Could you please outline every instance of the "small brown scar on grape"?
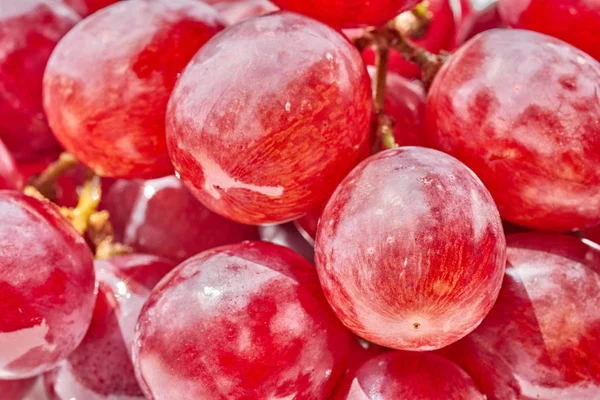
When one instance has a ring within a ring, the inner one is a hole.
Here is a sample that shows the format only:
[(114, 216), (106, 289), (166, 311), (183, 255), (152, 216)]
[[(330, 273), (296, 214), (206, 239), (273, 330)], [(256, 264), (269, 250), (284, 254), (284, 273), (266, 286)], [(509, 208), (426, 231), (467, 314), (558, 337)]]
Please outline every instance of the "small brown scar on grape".
[(421, 324), (416, 322), (412, 324), (415, 329), (419, 329), (421, 325)]

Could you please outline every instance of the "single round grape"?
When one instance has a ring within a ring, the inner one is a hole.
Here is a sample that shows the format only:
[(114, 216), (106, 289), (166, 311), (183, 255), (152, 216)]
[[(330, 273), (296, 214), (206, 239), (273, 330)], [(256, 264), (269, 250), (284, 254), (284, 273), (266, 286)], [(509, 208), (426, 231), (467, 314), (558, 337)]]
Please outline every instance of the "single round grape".
[(212, 36), (224, 27), (215, 10), (199, 1), (189, 0), (130, 0), (117, 3), (95, 13), (78, 25), (58, 44), (49, 61), (44, 77), (44, 106), (51, 126), (59, 141), (79, 160), (101, 176), (131, 178), (154, 178), (172, 173), (172, 167), (166, 147), (164, 117), (169, 96), (179, 74), (199, 48)]
[(144, 306), (138, 322), (133, 350), (134, 362), (138, 379), (147, 397), (153, 399), (327, 399), (344, 370), (351, 337), (329, 308), (320, 288), (315, 269), (303, 258), (284, 247), (264, 242), (245, 242), (238, 244), (225, 246), (199, 254), (181, 264), (159, 283)]
[(347, 28), (369, 25), (378, 26), (383, 25), (403, 11), (409, 9), (419, 2), (415, 0), (329, 0), (324, 5), (323, 1), (315, 0), (273, 0), (274, 3), (282, 9), (295, 12), (306, 15), (326, 23), (336, 28), (342, 27)]
[(600, 103), (600, 63), (567, 43), (535, 32), (503, 29), (484, 32), (462, 46), (444, 65), (433, 82), (426, 105), (426, 128), (428, 139), (433, 146), (458, 158), (478, 175), (492, 194), (504, 220), (535, 229), (565, 231), (597, 224), (600, 220)]
[(31, 377), (50, 369), (69, 355), (82, 340), (89, 325), (95, 301), (93, 259), (86, 242), (60, 214), (56, 208), (50, 204), (16, 192), (0, 191), (0, 316), (0, 379), (13, 379)]
[[(423, 35), (413, 39), (414, 43), (423, 48), (431, 52), (436, 54), (451, 47), (452, 42), (456, 26), (456, 16), (451, 6), (452, 0), (428, 0), (429, 7), (428, 8), (432, 16), (429, 26)], [(417, 78), (421, 76), (421, 72), (417, 65), (404, 59), (399, 52), (392, 50), (391, 52), (388, 66), (389, 70), (408, 78)], [(362, 55), (364, 60), (367, 65), (375, 65), (375, 53), (372, 48), (368, 48), (363, 51)]]
[(523, 233), (507, 236), (507, 266), (502, 289), (494, 307), (478, 329), (466, 338), (443, 350), (469, 373), (490, 400), (519, 399), (600, 399), (600, 311), (597, 306), (600, 301), (600, 248), (589, 246), (577, 238), (559, 234)]
[(357, 166), (338, 187), (325, 207), (318, 226), (315, 252), (316, 266), (324, 292), (330, 304), (343, 323), (358, 335), (376, 344), (403, 350), (431, 350), (445, 346), (461, 338), (476, 328), (491, 308), (500, 289), (505, 263), (505, 240), (499, 215), (491, 196), (478, 178), (466, 167), (455, 159), (435, 150), (416, 147), (405, 147), (385, 151), (372, 156)]
[(369, 127), (372, 109), (371, 89), (368, 75), (356, 48), (336, 31), (314, 20), (288, 12), (278, 12), (251, 19), (231, 27), (207, 43), (197, 54), (179, 80), (170, 100), (167, 116), (167, 140), (172, 161), (181, 178), (203, 204), (212, 210), (234, 221), (251, 224), (279, 223), (295, 219), (325, 201), (338, 183), (369, 151)]
[(72, 9), (53, 0), (0, 0), (0, 138), (18, 161), (32, 158), (41, 153), (58, 152), (60, 148), (49, 127), (42, 106), (42, 77), (49, 57), (60, 38), (81, 19)]
[[(384, 113), (394, 121), (393, 132), (395, 141), (398, 146), (422, 146), (426, 144), (424, 128), (426, 95), (423, 88), (419, 83), (411, 81), (393, 72), (388, 72), (386, 79), (386, 89), (384, 99)], [(376, 69), (372, 66), (367, 67), (371, 79), (375, 79)], [(376, 123), (376, 117), (372, 120)]]
[(235, 223), (212, 212), (199, 203), (175, 176), (143, 181), (117, 180), (103, 198), (103, 207), (110, 212), (112, 224), (118, 241), (132, 247), (138, 252), (154, 254), (178, 261), (182, 261), (200, 252), (219, 246), (247, 240), (255, 240), (259, 238), (256, 227)]
[(84, 17), (88, 16), (93, 13), (99, 10), (119, 1), (120, 0), (59, 0), (68, 5)]
[(132, 254), (107, 260), (98, 260), (95, 264), (98, 283), (98, 294), (91, 324), (81, 344), (60, 367), (45, 374), (44, 379), (47, 392), (51, 400), (80, 400), (145, 399), (137, 382), (130, 356), (130, 351), (135, 325), (141, 309), (151, 290), (161, 278), (175, 266), (174, 262), (154, 256), (138, 254)]
[(26, 378), (28, 379), (16, 380), (0, 380), (0, 391), (3, 400), (24, 400), (26, 395), (31, 390), (37, 379), (38, 378)]
[(355, 372), (344, 379), (333, 400), (388, 400), (407, 399), (436, 400), (440, 399), (451, 400), (483, 400), (484, 397), (471, 377), (456, 364), (434, 353), (421, 353), (397, 351), (391, 351), (371, 359), (358, 368)]
[(500, 15), (504, 23), (511, 27), (537, 31), (563, 40), (579, 48), (600, 61), (600, 0), (554, 0), (550, 1), (540, 0), (530, 0), (526, 1), (516, 0), (499, 0), (499, 7)]
[(314, 265), (314, 249), (312, 244), (307, 241), (295, 226), (291, 223), (285, 223), (287, 224), (275, 225), (271, 225), (258, 227), (259, 235), (262, 241), (270, 242), (276, 244), (289, 248), (306, 259), (312, 264)]
[(227, 0), (214, 4), (214, 8), (218, 11), (221, 16), (228, 24), (232, 25), (246, 20), (252, 17), (263, 15), (273, 11), (278, 10), (278, 7), (268, 0)]
[(0, 141), (0, 190), (21, 190), (24, 182), (23, 177), (19, 171), (11, 154), (2, 141)]

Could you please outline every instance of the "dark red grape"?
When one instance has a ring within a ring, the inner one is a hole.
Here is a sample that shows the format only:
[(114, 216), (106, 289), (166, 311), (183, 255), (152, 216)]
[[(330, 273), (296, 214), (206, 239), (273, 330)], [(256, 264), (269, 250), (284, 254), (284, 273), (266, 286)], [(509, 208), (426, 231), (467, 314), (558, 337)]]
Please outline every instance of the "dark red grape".
[(506, 26), (501, 20), (498, 10), (498, 2), (494, 2), (487, 7), (479, 11), (473, 13), (459, 25), (455, 37), (454, 47), (457, 47), (461, 45), (469, 39), (482, 32), (497, 28), (502, 28)]
[(199, 1), (189, 0), (129, 0), (112, 5), (94, 14), (75, 27), (57, 46), (50, 59), (44, 78), (44, 106), (53, 130), (59, 140), (76, 158), (103, 177), (150, 178), (163, 176), (173, 172), (166, 148), (164, 121), (168, 99), (179, 74), (199, 48), (212, 36), (224, 27), (215, 10)]
[(543, 33), (563, 40), (579, 48), (600, 61), (600, 1), (596, 0), (530, 0), (526, 1), (516, 0), (499, 0), (499, 11), (503, 21), (511, 27), (531, 30)]
[(285, 223), (287, 224), (263, 226), (258, 227), (259, 234), (261, 240), (277, 244), (288, 248), (294, 251), (298, 254), (302, 256), (314, 265), (314, 249), (312, 244), (307, 241), (295, 226), (291, 223)]
[(3, 400), (23, 400), (25, 396), (31, 389), (36, 381), (37, 378), (27, 378), (29, 379), (15, 380), (0, 380), (0, 392)]
[(359, 164), (338, 187), (324, 209), (318, 228), (315, 253), (317, 270), (327, 299), (343, 323), (358, 335), (376, 344), (403, 350), (432, 350), (452, 343), (475, 329), (490, 310), (500, 289), (505, 263), (505, 241), (500, 218), (491, 196), (478, 178), (466, 167), (455, 159), (438, 151), (416, 147), (404, 147), (378, 153)]
[(199, 203), (175, 176), (171, 176), (158, 179), (145, 181), (135, 181), (117, 180), (104, 197), (102, 205), (110, 214), (117, 241), (133, 247), (138, 252), (154, 254), (178, 261), (182, 261), (200, 252), (222, 245), (248, 240), (258, 240), (258, 233), (256, 227), (235, 223), (212, 212)]
[(49, 57), (60, 38), (76, 24), (80, 18), (71, 8), (52, 0), (0, 0), (0, 138), (18, 161), (32, 158), (41, 153), (50, 152), (58, 152), (60, 148), (49, 127), (42, 106), (42, 77)]
[(2, 141), (0, 141), (0, 190), (21, 190), (23, 186), (24, 181), (23, 177), (16, 167), (13, 157)]
[(524, 233), (507, 236), (508, 251), (507, 266), (502, 289), (494, 307), (478, 329), (461, 341), (442, 350), (468, 371), (490, 400), (520, 399), (599, 399), (600, 393), (600, 312), (597, 306), (600, 301), (600, 251), (574, 237), (558, 234)]
[(214, 7), (228, 24), (235, 24), (256, 16), (259, 16), (274, 11), (278, 10), (278, 7), (268, 0), (225, 0), (215, 4)]
[(456, 364), (443, 357), (433, 353), (423, 353), (396, 351), (391, 351), (371, 359), (365, 363), (352, 374), (346, 377), (333, 399), (338, 400), (386, 400), (409, 399), (436, 400), (440, 399), (451, 400), (480, 400), (485, 399), (470, 376)]
[(81, 15), (85, 17), (99, 10), (119, 1), (120, 0), (59, 0), (68, 5), (76, 11)]
[(16, 192), (0, 191), (0, 316), (0, 379), (11, 379), (31, 377), (48, 370), (68, 356), (82, 340), (90, 322), (94, 303), (94, 275), (92, 254), (85, 241), (59, 213), (57, 209), (50, 204)]
[[(432, 14), (430, 25), (424, 35), (413, 40), (417, 45), (433, 53), (438, 53), (451, 47), (456, 25), (455, 19), (455, 15), (451, 7), (452, 0), (429, 0), (429, 9)], [(397, 73), (402, 76), (410, 78), (418, 78), (421, 74), (420, 70), (415, 64), (405, 60), (399, 52), (392, 49), (388, 66), (389, 70)], [(368, 48), (363, 51), (363, 59), (367, 65), (375, 65), (375, 54), (372, 48)]]
[(306, 15), (326, 23), (336, 28), (345, 27), (345, 28), (369, 25), (377, 26), (382, 25), (396, 16), (403, 11), (409, 9), (419, 2), (415, 0), (330, 0), (325, 4), (319, 0), (273, 0), (274, 3), (282, 9), (295, 12)]
[(600, 226), (599, 226), (588, 229), (584, 233), (584, 237), (600, 245)]
[(327, 399), (344, 370), (350, 336), (328, 307), (321, 291), (315, 269), (303, 258), (284, 247), (262, 242), (245, 242), (204, 252), (180, 264), (154, 289), (139, 318), (133, 350), (136, 373), (146, 396), (155, 399)]
[(140, 311), (151, 290), (161, 278), (175, 266), (174, 262), (157, 257), (139, 254), (133, 254), (95, 262), (98, 284), (98, 295), (91, 324), (81, 344), (59, 368), (45, 374), (46, 390), (52, 400), (91, 399), (98, 400), (125, 399), (130, 400), (145, 399), (136, 380), (130, 356), (130, 350), (135, 325)]
[(600, 218), (600, 63), (581, 51), (561, 41), (538, 33), (519, 30), (492, 30), (478, 35), (458, 50), (440, 70), (429, 93), (426, 111), (427, 136), (432, 145), (460, 159), (480, 177), (492, 194), (503, 218), (514, 223), (536, 229), (565, 231), (597, 224)]
[(317, 228), (320, 217), (322, 213), (323, 207), (319, 207), (310, 211), (304, 216), (295, 221), (295, 225), (299, 231), (308, 242), (314, 245), (314, 240), (316, 236)]
[[(387, 74), (384, 104), (384, 113), (391, 118), (395, 124), (393, 128), (395, 141), (398, 146), (422, 146), (426, 144), (424, 128), (426, 95), (422, 86), (416, 82), (412, 82), (405, 78), (393, 72)], [(368, 71), (373, 80), (375, 77), (375, 67), (369, 66)]]
[(178, 82), (170, 101), (167, 116), (167, 139), (171, 158), (181, 178), (203, 204), (223, 216), (242, 223), (256, 224), (277, 223), (295, 219), (324, 202), (345, 174), (364, 157), (368, 150), (372, 100), (368, 74), (355, 47), (336, 31), (316, 21), (293, 13), (277, 12), (265, 16), (254, 18), (231, 27), (211, 40), (199, 51)]

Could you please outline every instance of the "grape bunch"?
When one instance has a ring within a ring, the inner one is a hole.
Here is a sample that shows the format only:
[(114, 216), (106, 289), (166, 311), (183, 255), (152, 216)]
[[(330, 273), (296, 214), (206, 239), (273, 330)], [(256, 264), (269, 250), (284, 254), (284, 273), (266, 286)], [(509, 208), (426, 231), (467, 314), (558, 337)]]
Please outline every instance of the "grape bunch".
[(439, 400), (600, 399), (600, 0), (370, 0), (0, 0), (0, 400)]

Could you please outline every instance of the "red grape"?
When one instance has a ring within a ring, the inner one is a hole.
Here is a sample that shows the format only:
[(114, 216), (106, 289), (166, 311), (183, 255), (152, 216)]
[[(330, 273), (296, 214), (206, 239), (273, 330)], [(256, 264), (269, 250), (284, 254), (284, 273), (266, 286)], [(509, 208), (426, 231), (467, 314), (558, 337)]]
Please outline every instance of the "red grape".
[(453, 47), (457, 47), (461, 45), (469, 39), (482, 32), (493, 29), (505, 27), (505, 24), (501, 21), (498, 9), (498, 2), (494, 2), (485, 8), (472, 14), (459, 25), (455, 37), (455, 42)]
[(310, 243), (314, 245), (314, 238), (315, 240), (318, 224), (318, 223), (322, 213), (323, 207), (319, 207), (315, 209), (310, 211), (304, 216), (295, 221), (295, 225), (304, 238)]
[(224, 27), (215, 10), (199, 1), (187, 0), (130, 0), (112, 5), (92, 15), (76, 26), (57, 46), (50, 59), (44, 78), (44, 106), (53, 130), (59, 140), (76, 158), (102, 176), (133, 178), (150, 178), (163, 176), (173, 172), (166, 148), (164, 121), (168, 99), (179, 74), (195, 53), (208, 39)]
[(99, 291), (91, 324), (81, 344), (60, 367), (45, 375), (46, 389), (52, 400), (91, 399), (97, 400), (121, 398), (129, 400), (145, 399), (136, 380), (130, 356), (130, 349), (135, 325), (140, 311), (151, 290), (160, 279), (175, 266), (173, 262), (153, 256), (133, 254), (103, 261), (96, 261), (96, 267)]
[(376, 344), (403, 350), (432, 350), (452, 343), (475, 329), (491, 308), (500, 289), (505, 264), (505, 241), (500, 218), (490, 195), (479, 179), (466, 167), (455, 159), (437, 151), (418, 147), (405, 147), (382, 152), (369, 158), (355, 168), (338, 187), (324, 209), (318, 228), (315, 253), (316, 265), (325, 295), (342, 322), (358, 335)]
[(199, 51), (178, 82), (170, 101), (167, 113), (167, 139), (171, 158), (182, 179), (204, 205), (223, 216), (242, 223), (256, 224), (277, 223), (295, 219), (323, 202), (350, 169), (360, 161), (368, 151), (369, 133), (372, 105), (369, 77), (356, 48), (336, 31), (314, 20), (288, 12), (278, 12), (251, 19), (231, 27), (210, 41)]
[(0, 391), (3, 400), (23, 400), (25, 396), (31, 389), (36, 381), (36, 378), (27, 378), (29, 379), (15, 380), (0, 380)]
[(473, 399), (484, 400), (483, 396), (469, 375), (457, 365), (441, 356), (431, 353), (420, 353), (397, 351), (391, 351), (373, 358), (365, 363), (352, 374), (346, 377), (333, 399), (338, 400), (386, 400), (411, 399), (436, 400), (440, 399), (451, 400), (468, 400)]
[(278, 8), (271, 2), (267, 0), (226, 0), (215, 4), (214, 7), (228, 24), (235, 24), (256, 16), (263, 15), (270, 12), (278, 10)]
[(492, 30), (478, 35), (458, 50), (440, 70), (429, 93), (426, 111), (426, 128), (429, 141), (437, 148), (457, 157), (476, 172), (493, 195), (503, 218), (514, 223), (536, 229), (565, 231), (597, 224), (600, 220), (600, 100), (600, 64), (586, 54), (562, 41), (534, 32), (518, 30)]
[(146, 395), (152, 399), (326, 399), (344, 370), (350, 335), (334, 316), (323, 297), (315, 270), (306, 260), (284, 247), (262, 242), (245, 242), (204, 252), (182, 263), (155, 288), (145, 305), (138, 322), (133, 350), (136, 373)]
[(246, 240), (259, 239), (256, 227), (235, 223), (212, 212), (199, 203), (175, 176), (146, 181), (131, 181), (117, 180), (103, 198), (103, 207), (110, 212), (117, 241), (133, 247), (138, 252), (154, 254), (178, 261), (182, 261), (198, 253), (218, 246)]
[(0, 378), (8, 379), (31, 377), (52, 368), (74, 350), (83, 338), (91, 319), (95, 296), (94, 291), (94, 275), (92, 255), (84, 240), (58, 212), (54, 206), (17, 192), (0, 191), (0, 316)]
[(600, 245), (600, 226), (599, 226), (588, 229), (584, 233), (585, 238), (589, 239), (594, 242)]
[(277, 244), (289, 248), (306, 259), (314, 265), (314, 250), (313, 245), (309, 243), (292, 223), (286, 223), (288, 224), (264, 226), (258, 227), (259, 234), (261, 240)]
[[(394, 138), (397, 145), (402, 146), (421, 146), (425, 144), (424, 119), (426, 96), (423, 87), (416, 82), (412, 82), (401, 76), (391, 72), (388, 72), (386, 82), (386, 88), (384, 106), (384, 111), (387, 116), (391, 117), (394, 122)], [(368, 71), (372, 79), (375, 79), (375, 67), (369, 66)]]
[(600, 251), (589, 246), (577, 238), (560, 234), (525, 233), (507, 236), (507, 266), (503, 286), (495, 306), (479, 328), (466, 338), (443, 351), (467, 370), (490, 400), (518, 399), (598, 399), (600, 395), (600, 312), (597, 306), (600, 301)]
[(81, 15), (85, 17), (99, 10), (119, 1), (120, 0), (61, 0), (62, 2), (67, 4)]
[(9, 149), (17, 160), (30, 159), (39, 153), (59, 151), (60, 148), (49, 127), (42, 106), (42, 77), (50, 54), (60, 38), (76, 24), (80, 18), (72, 9), (52, 0), (0, 0), (0, 138)]
[(356, 373), (356, 370), (363, 364), (369, 360), (377, 356), (393, 350), (372, 343), (356, 336), (354, 336), (349, 348), (347, 367), (343, 377), (339, 380), (334, 393), (345, 391), (344, 387), (346, 386), (348, 380), (352, 380)]
[[(430, 25), (423, 37), (413, 39), (415, 44), (431, 52), (436, 53), (450, 48), (455, 32), (455, 15), (451, 7), (451, 0), (429, 0), (429, 9), (432, 14)], [(405, 60), (399, 52), (392, 50), (390, 56), (388, 68), (392, 71), (409, 78), (418, 78), (421, 74), (420, 70), (415, 64)], [(363, 51), (363, 58), (366, 64), (371, 65), (375, 65), (375, 54), (372, 48), (368, 48)]]
[(2, 141), (0, 141), (0, 190), (21, 190), (23, 186), (23, 177), (17, 169), (14, 160), (12, 156)]
[(403, 11), (409, 9), (419, 2), (415, 0), (330, 0), (325, 4), (320, 0), (273, 0), (274, 3), (282, 9), (300, 13), (322, 21), (336, 28), (345, 27), (345, 28), (369, 25), (377, 26), (382, 25), (396, 16)]
[(530, 0), (526, 1), (516, 0), (499, 0), (499, 11), (503, 21), (511, 27), (531, 30), (543, 33), (563, 40), (581, 49), (600, 61), (600, 1), (596, 0)]

